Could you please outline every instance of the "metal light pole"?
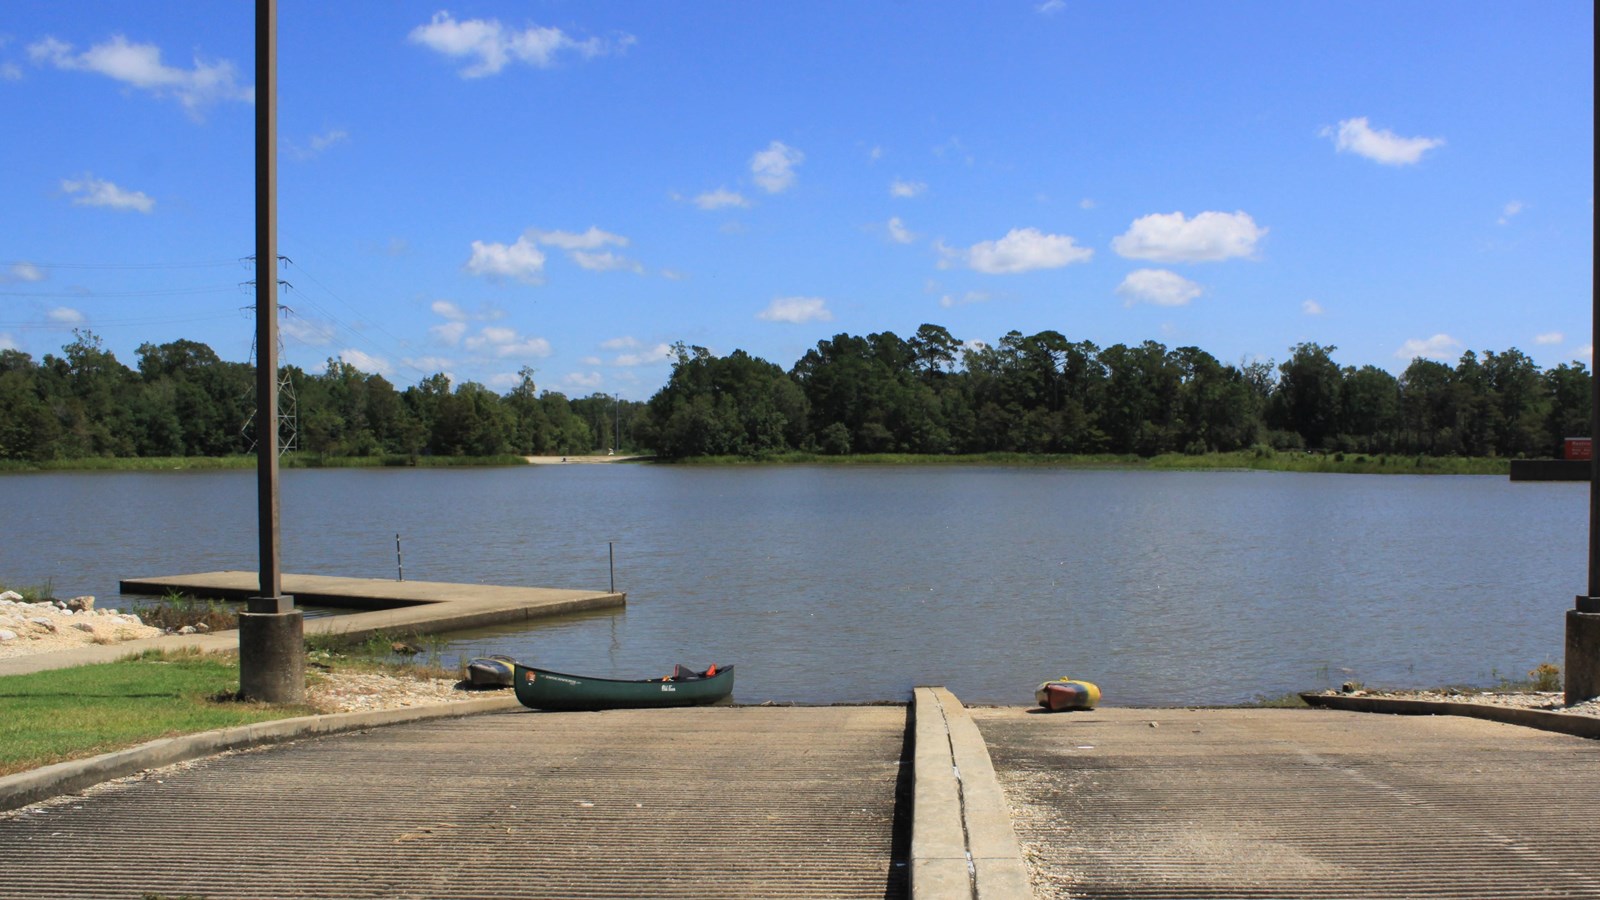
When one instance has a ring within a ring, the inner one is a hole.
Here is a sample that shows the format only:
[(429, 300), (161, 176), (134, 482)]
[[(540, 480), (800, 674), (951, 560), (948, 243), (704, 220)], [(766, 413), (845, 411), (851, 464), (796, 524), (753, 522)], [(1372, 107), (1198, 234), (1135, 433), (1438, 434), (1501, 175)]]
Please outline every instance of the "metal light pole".
[(303, 619), (281, 588), (279, 476), (277, 245), (277, 131), (276, 0), (255, 0), (256, 79), (255, 153), (256, 171), (256, 399), (258, 530), (260, 573), (259, 594), (247, 600), (247, 610), (240, 615), (240, 671), (242, 697), (270, 702), (296, 702), (304, 697)]
[(1591, 472), (1589, 526), (1589, 548), (1587, 593), (1576, 598), (1575, 608), (1567, 611), (1564, 674), (1565, 701), (1569, 706), (1600, 695), (1600, 455), (1593, 451), (1600, 448), (1600, 375), (1597, 375), (1593, 348), (1600, 345), (1600, 294), (1595, 294), (1591, 274), (1592, 315), (1591, 356)]

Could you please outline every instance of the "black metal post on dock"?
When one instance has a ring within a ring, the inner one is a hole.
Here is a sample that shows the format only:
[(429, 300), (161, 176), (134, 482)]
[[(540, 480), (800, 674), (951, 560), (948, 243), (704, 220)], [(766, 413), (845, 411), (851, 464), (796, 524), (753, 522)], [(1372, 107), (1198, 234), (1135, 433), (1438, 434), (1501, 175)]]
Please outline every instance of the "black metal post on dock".
[(256, 425), (259, 565), (259, 594), (248, 599), (246, 612), (240, 615), (240, 692), (244, 698), (272, 702), (296, 702), (304, 697), (303, 620), (281, 588), (279, 475), (277, 218), (276, 199), (277, 172), (276, 57), (277, 31), (276, 0), (256, 0), (255, 16), (256, 80), (255, 152), (256, 170), (255, 262), (256, 274)]

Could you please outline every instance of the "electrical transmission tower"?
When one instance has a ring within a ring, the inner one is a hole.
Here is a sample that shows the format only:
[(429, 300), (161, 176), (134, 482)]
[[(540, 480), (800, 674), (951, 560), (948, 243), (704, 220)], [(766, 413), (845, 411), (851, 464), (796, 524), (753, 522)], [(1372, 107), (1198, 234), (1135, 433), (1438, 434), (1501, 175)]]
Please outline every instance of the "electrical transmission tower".
[[(298, 449), (298, 402), (288, 368), (278, 370), (278, 405), (279, 455)], [(252, 406), (241, 428), (241, 434), (250, 440), (249, 452), (255, 452), (258, 437), (255, 433), (256, 407)], [(248, 362), (253, 368), (257, 363), (257, 346), (253, 337)], [(278, 343), (279, 357), (283, 352), (283, 342), (280, 336)]]

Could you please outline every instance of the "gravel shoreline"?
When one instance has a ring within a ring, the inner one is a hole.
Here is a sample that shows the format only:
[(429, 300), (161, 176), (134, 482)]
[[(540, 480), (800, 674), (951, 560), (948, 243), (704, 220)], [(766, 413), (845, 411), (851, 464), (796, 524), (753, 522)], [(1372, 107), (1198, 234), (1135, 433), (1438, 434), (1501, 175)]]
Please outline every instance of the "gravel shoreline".
[[(26, 602), (13, 592), (0, 593), (0, 659), (70, 650), (92, 644), (107, 645), (164, 635), (163, 629), (143, 624), (137, 616), (114, 609), (93, 609), (93, 596), (64, 601)], [(396, 709), (450, 702), (473, 700), (493, 696), (495, 692), (458, 689), (458, 680), (443, 678), (409, 678), (389, 674), (312, 671), (307, 678), (306, 703), (324, 713)], [(68, 609), (74, 604), (85, 609)]]
[(1600, 717), (1600, 697), (1572, 706), (1566, 706), (1562, 692), (1508, 691), (1464, 691), (1447, 689), (1443, 690), (1362, 690), (1349, 691), (1329, 690), (1318, 692), (1321, 696), (1352, 697), (1489, 705), (1574, 715)]

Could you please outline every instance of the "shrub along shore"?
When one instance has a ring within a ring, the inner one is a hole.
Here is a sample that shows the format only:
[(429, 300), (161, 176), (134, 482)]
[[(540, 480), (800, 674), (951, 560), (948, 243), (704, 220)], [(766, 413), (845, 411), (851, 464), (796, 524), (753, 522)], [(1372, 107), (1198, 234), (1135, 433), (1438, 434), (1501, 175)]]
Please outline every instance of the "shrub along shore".
[[(1253, 450), (1196, 454), (1168, 453), (1146, 458), (1131, 454), (1050, 454), (996, 453), (953, 455), (900, 453), (833, 455), (794, 451), (747, 456), (704, 456), (679, 459), (633, 458), (616, 462), (698, 465), (979, 466), (1081, 468), (1148, 470), (1241, 470), (1362, 474), (1509, 475), (1509, 461), (1504, 458), (1286, 451), (1258, 448)], [(254, 455), (216, 457), (90, 458), (36, 462), (0, 461), (0, 472), (77, 471), (143, 471), (252, 469), (257, 464)], [(330, 457), (313, 454), (285, 454), (281, 468), (467, 467), (526, 466), (529, 460), (517, 455), (420, 457), (392, 456)]]

